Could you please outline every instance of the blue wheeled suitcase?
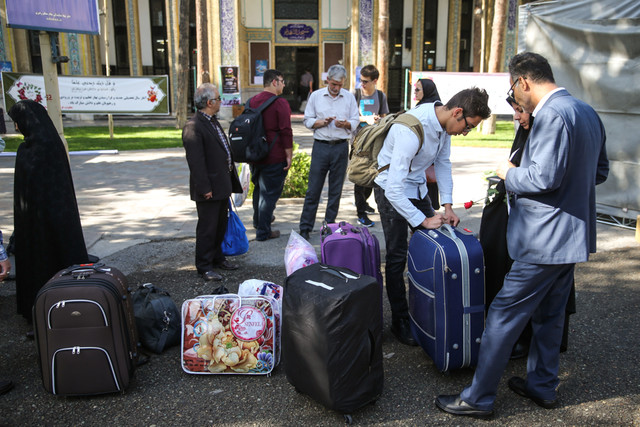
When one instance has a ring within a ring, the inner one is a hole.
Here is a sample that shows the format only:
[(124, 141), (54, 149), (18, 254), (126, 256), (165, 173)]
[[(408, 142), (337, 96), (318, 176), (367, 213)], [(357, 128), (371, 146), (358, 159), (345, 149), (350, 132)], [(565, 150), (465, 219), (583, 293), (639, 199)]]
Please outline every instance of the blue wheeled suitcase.
[(447, 225), (437, 230), (420, 230), (414, 233), (410, 241), (408, 258), (409, 298), (409, 306), (412, 333), (422, 347), (433, 360), (437, 368), (442, 372), (476, 365), (481, 337), (484, 329), (485, 309), (484, 264), (482, 248), (478, 240), (467, 230), (459, 230)]

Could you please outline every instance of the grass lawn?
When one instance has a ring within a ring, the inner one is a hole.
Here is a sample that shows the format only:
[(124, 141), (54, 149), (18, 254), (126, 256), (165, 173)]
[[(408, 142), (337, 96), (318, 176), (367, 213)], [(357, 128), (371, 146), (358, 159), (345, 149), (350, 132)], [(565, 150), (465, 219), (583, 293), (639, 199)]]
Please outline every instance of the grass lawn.
[[(169, 127), (162, 128), (154, 127), (114, 127), (114, 138), (110, 140), (108, 127), (71, 127), (65, 128), (65, 137), (71, 151), (116, 149), (120, 151), (163, 148), (182, 147), (181, 130)], [(15, 152), (19, 144), (23, 141), (23, 136), (5, 137), (6, 146), (5, 151)]]
[[(71, 151), (116, 149), (120, 151), (165, 148), (182, 147), (181, 130), (170, 127), (115, 127), (114, 132), (114, 138), (110, 140), (108, 127), (70, 127), (65, 129), (65, 136)], [(478, 131), (474, 129), (466, 136), (455, 136), (451, 138), (453, 146), (468, 146), (502, 148), (510, 148), (515, 134), (512, 121), (498, 121), (496, 125), (496, 133), (492, 135), (483, 135)], [(5, 151), (10, 152), (15, 152), (18, 146), (23, 140), (22, 136), (5, 137), (6, 146)]]
[(515, 134), (514, 124), (513, 121), (496, 121), (496, 133), (492, 135), (484, 135), (479, 131), (474, 129), (466, 136), (451, 136), (452, 146), (479, 147), (504, 148), (511, 148)]

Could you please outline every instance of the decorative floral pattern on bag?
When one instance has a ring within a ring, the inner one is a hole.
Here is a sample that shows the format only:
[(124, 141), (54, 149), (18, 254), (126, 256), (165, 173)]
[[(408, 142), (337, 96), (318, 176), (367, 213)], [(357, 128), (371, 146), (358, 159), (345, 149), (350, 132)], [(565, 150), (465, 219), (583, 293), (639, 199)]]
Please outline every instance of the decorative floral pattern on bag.
[(182, 311), (183, 319), (182, 359), (183, 369), (189, 373), (204, 374), (215, 373), (258, 374), (269, 374), (274, 367), (275, 320), (272, 299), (260, 296), (252, 297), (242, 297), (232, 294), (201, 297), (185, 301)]

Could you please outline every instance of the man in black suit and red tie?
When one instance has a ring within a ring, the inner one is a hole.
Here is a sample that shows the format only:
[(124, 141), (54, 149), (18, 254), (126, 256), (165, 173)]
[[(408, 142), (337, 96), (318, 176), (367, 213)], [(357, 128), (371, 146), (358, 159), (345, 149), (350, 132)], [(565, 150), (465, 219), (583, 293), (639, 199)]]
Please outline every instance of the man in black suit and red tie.
[(242, 189), (234, 163), (228, 139), (216, 117), (221, 105), (221, 100), (218, 89), (210, 83), (204, 83), (197, 88), (194, 97), (194, 102), (198, 110), (183, 128), (182, 138), (190, 173), (190, 196), (196, 203), (198, 218), (196, 233), (195, 263), (198, 273), (207, 281), (220, 281), (223, 277), (213, 269), (234, 270), (239, 267), (226, 260), (221, 247), (227, 226), (228, 202), (231, 193), (241, 193)]

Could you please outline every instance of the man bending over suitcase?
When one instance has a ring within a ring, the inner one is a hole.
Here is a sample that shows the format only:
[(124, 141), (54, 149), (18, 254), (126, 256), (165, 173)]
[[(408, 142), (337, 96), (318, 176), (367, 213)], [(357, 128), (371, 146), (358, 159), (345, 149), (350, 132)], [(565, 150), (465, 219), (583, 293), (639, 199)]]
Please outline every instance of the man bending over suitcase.
[[(488, 95), (483, 89), (471, 88), (457, 93), (444, 105), (439, 102), (422, 104), (405, 113), (417, 117), (423, 125), (424, 139), (421, 147), (417, 136), (408, 127), (398, 124), (392, 125), (377, 159), (380, 166), (389, 165), (388, 169), (380, 173), (375, 180), (374, 194), (379, 211), (385, 237), (386, 248), (385, 271), (387, 292), (392, 312), (392, 332), (400, 342), (409, 345), (417, 345), (410, 331), (408, 307), (404, 277), (408, 247), (408, 225), (413, 230), (420, 228), (435, 229), (446, 223), (456, 226), (460, 220), (452, 209), (452, 191), (453, 185), (450, 158), (450, 135), (465, 135), (492, 113), (487, 105)], [(435, 214), (427, 194), (425, 170), (434, 163), (442, 204), (445, 210), (444, 215)]]

